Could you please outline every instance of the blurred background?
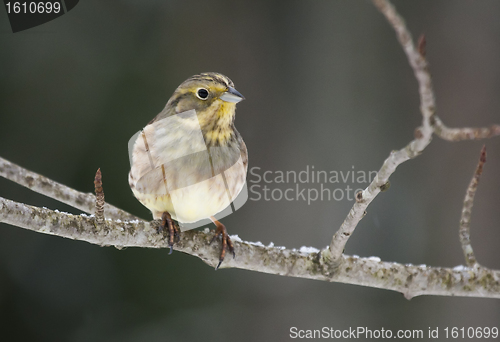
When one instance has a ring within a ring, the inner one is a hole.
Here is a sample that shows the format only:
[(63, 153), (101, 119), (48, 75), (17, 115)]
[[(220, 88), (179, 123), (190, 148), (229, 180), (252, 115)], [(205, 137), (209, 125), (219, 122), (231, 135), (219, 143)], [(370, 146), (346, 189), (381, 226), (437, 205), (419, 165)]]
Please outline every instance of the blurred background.
[[(416, 80), (391, 27), (369, 1), (115, 1), (111, 2), (83, 0), (70, 13), (41, 26), (12, 35), (5, 10), (0, 10), (0, 156), (80, 191), (92, 192), (95, 169), (102, 168), (106, 201), (145, 219), (151, 219), (150, 212), (133, 197), (128, 185), (128, 139), (160, 112), (176, 87), (190, 75), (214, 70), (229, 76), (247, 99), (238, 105), (236, 124), (248, 147), (250, 168), (261, 175), (266, 171), (301, 171), (314, 166), (316, 171), (376, 171), (392, 150), (404, 147), (421, 121)], [(291, 327), (306, 329), (365, 327), (372, 329), (419, 329), (455, 327), (500, 326), (500, 301), (491, 299), (438, 297), (417, 297), (408, 302), (400, 293), (349, 285), (290, 278), (232, 269), (216, 271), (192, 256), (166, 250), (131, 248), (120, 250), (36, 233), (0, 223), (0, 340), (12, 341), (288, 341)], [(472, 218), (472, 243), (479, 262), (486, 267), (500, 269), (500, 139), (451, 143), (435, 138), (422, 155), (401, 165), (391, 179), (391, 188), (374, 201), (346, 247), (346, 254), (379, 256), (382, 260), (450, 267), (465, 263), (457, 236), (464, 193), (477, 164), (482, 143), (487, 143), (488, 159), (476, 198)], [(406, 20), (414, 38), (426, 33), (427, 49), (437, 97), (438, 114), (450, 127), (483, 126), (500, 122), (500, 1), (393, 1)], [(231, 234), (238, 234), (242, 239), (297, 248), (302, 246), (325, 247), (349, 211), (353, 201), (256, 200), (252, 193), (244, 207), (222, 220)], [(75, 213), (79, 211), (0, 178), (0, 196), (25, 203)], [(249, 174), (248, 184), (284, 189), (296, 184), (266, 184)], [(349, 181), (345, 184), (323, 184), (330, 189), (359, 186)], [(320, 184), (299, 184), (306, 189), (319, 188)]]

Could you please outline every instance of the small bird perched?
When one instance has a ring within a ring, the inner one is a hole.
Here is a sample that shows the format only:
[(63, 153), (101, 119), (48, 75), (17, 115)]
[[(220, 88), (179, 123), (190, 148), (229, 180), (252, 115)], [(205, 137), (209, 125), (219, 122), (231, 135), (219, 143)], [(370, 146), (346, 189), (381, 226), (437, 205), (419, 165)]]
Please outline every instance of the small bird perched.
[(214, 238), (222, 237), (222, 248), (217, 269), (224, 259), (227, 248), (234, 255), (234, 248), (225, 228), (214, 216), (227, 207), (238, 195), (245, 184), (248, 160), (246, 146), (241, 136), (234, 126), (236, 104), (245, 98), (234, 87), (233, 82), (225, 76), (217, 73), (203, 73), (191, 77), (182, 83), (175, 91), (162, 111), (141, 131), (131, 146), (131, 169), (129, 175), (129, 184), (136, 198), (152, 212), (154, 219), (162, 219), (162, 228), (168, 229), (170, 252), (174, 243), (174, 238), (180, 234), (172, 219), (182, 223), (189, 223), (208, 218), (217, 226)]

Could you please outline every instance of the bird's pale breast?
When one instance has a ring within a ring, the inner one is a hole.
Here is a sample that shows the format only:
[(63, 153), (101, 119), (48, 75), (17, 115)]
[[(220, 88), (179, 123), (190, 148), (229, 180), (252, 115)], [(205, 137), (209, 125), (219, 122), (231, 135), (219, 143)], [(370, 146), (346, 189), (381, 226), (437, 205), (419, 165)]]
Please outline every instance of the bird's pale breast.
[(207, 146), (194, 111), (191, 111), (177, 115), (171, 116), (146, 126), (133, 145), (131, 170), (129, 176), (129, 182), (134, 194), (146, 207), (152, 211), (155, 218), (160, 218), (162, 213), (166, 211), (170, 213), (174, 219), (186, 223), (194, 222), (213, 216), (227, 207), (233, 201), (243, 188), (246, 176), (246, 148), (243, 142), (239, 143), (235, 141), (224, 146)]

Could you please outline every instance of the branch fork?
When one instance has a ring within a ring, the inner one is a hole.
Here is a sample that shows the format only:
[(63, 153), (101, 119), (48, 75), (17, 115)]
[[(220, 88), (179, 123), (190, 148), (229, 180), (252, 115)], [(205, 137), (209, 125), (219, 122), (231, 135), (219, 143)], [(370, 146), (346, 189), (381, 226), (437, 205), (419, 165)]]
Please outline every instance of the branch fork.
[[(329, 247), (331, 254), (332, 261), (337, 264), (343, 260), (342, 255), (348, 240), (353, 233), (357, 225), (366, 213), (366, 208), (380, 192), (387, 190), (385, 185), (389, 183), (389, 178), (399, 165), (406, 161), (415, 158), (431, 143), (433, 133), (444, 140), (455, 141), (489, 138), (500, 135), (500, 125), (493, 125), (488, 128), (447, 128), (435, 113), (436, 105), (431, 76), (426, 58), (426, 38), (422, 35), (419, 39), (416, 47), (403, 19), (397, 12), (393, 5), (387, 0), (373, 0), (374, 4), (385, 17), (392, 26), (413, 70), (419, 86), (420, 102), (420, 108), (423, 120), (422, 125), (415, 130), (414, 139), (406, 146), (400, 150), (391, 152), (372, 182), (366, 189), (356, 195), (356, 200), (347, 217), (339, 229), (334, 235)], [(460, 233), (461, 240), (468, 266), (474, 264), (475, 260), (469, 241), (469, 229), (462, 225), (468, 226), (472, 204), (480, 173), (479, 171), (475, 182), (474, 190), (467, 193), (472, 196), (466, 196)]]

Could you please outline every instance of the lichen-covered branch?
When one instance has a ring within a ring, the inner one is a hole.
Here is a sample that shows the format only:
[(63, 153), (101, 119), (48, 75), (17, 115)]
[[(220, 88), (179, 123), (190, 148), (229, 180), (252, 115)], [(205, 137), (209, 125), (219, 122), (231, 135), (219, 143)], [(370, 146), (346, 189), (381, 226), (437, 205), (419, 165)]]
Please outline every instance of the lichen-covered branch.
[(500, 126), (494, 125), (488, 128), (449, 128), (445, 126), (435, 113), (436, 105), (431, 76), (429, 72), (428, 65), (425, 55), (425, 39), (422, 35), (417, 48), (414, 43), (411, 35), (407, 28), (403, 18), (397, 12), (394, 6), (387, 0), (373, 0), (374, 4), (386, 18), (396, 32), (397, 38), (405, 52), (419, 85), (420, 107), (423, 119), (421, 127), (416, 129), (414, 139), (401, 150), (391, 152), (390, 156), (386, 159), (371, 184), (364, 190), (356, 195), (356, 201), (340, 228), (334, 235), (329, 247), (334, 261), (338, 263), (342, 261), (341, 257), (347, 242), (357, 225), (366, 213), (366, 209), (376, 196), (389, 185), (389, 178), (400, 164), (421, 154), (431, 141), (433, 133), (446, 140), (453, 141), (487, 138), (500, 135)]
[[(0, 176), (26, 187), (36, 192), (57, 200), (90, 214), (95, 214), (95, 209), (96, 199), (93, 194), (80, 192), (52, 180), (43, 176), (25, 169), (5, 159), (0, 157)], [(138, 219), (137, 217), (125, 211), (111, 205), (105, 203), (106, 216), (113, 219), (130, 220)]]
[(483, 166), (486, 161), (486, 146), (484, 145), (481, 151), (480, 158), (473, 177), (467, 189), (464, 201), (460, 223), (459, 236), (466, 262), (469, 267), (475, 266), (477, 263), (470, 240), (470, 223), (473, 204), (475, 195), (481, 174), (482, 174)]
[[(341, 267), (336, 268), (331, 261), (328, 250), (307, 253), (282, 247), (264, 246), (239, 240), (237, 236), (232, 236), (237, 253), (236, 259), (230, 258), (222, 263), (221, 268), (236, 268), (272, 274), (367, 286), (401, 292), (407, 299), (420, 295), (466, 296), (479, 297), (500, 298), (500, 272), (481, 267), (468, 268), (460, 267), (455, 269), (408, 265), (381, 261), (377, 258), (361, 258), (354, 256), (342, 256), (343, 260)], [(0, 221), (34, 231), (84, 241), (102, 246), (164, 248), (168, 248), (168, 239), (157, 233), (157, 221), (148, 222), (140, 221), (105, 221), (105, 229), (96, 230), (94, 217), (56, 212), (49, 209), (30, 206), (0, 197)], [(215, 266), (219, 259), (219, 246), (209, 243), (213, 236), (213, 232), (190, 230), (182, 233), (178, 242), (173, 249), (198, 257), (211, 266)]]

